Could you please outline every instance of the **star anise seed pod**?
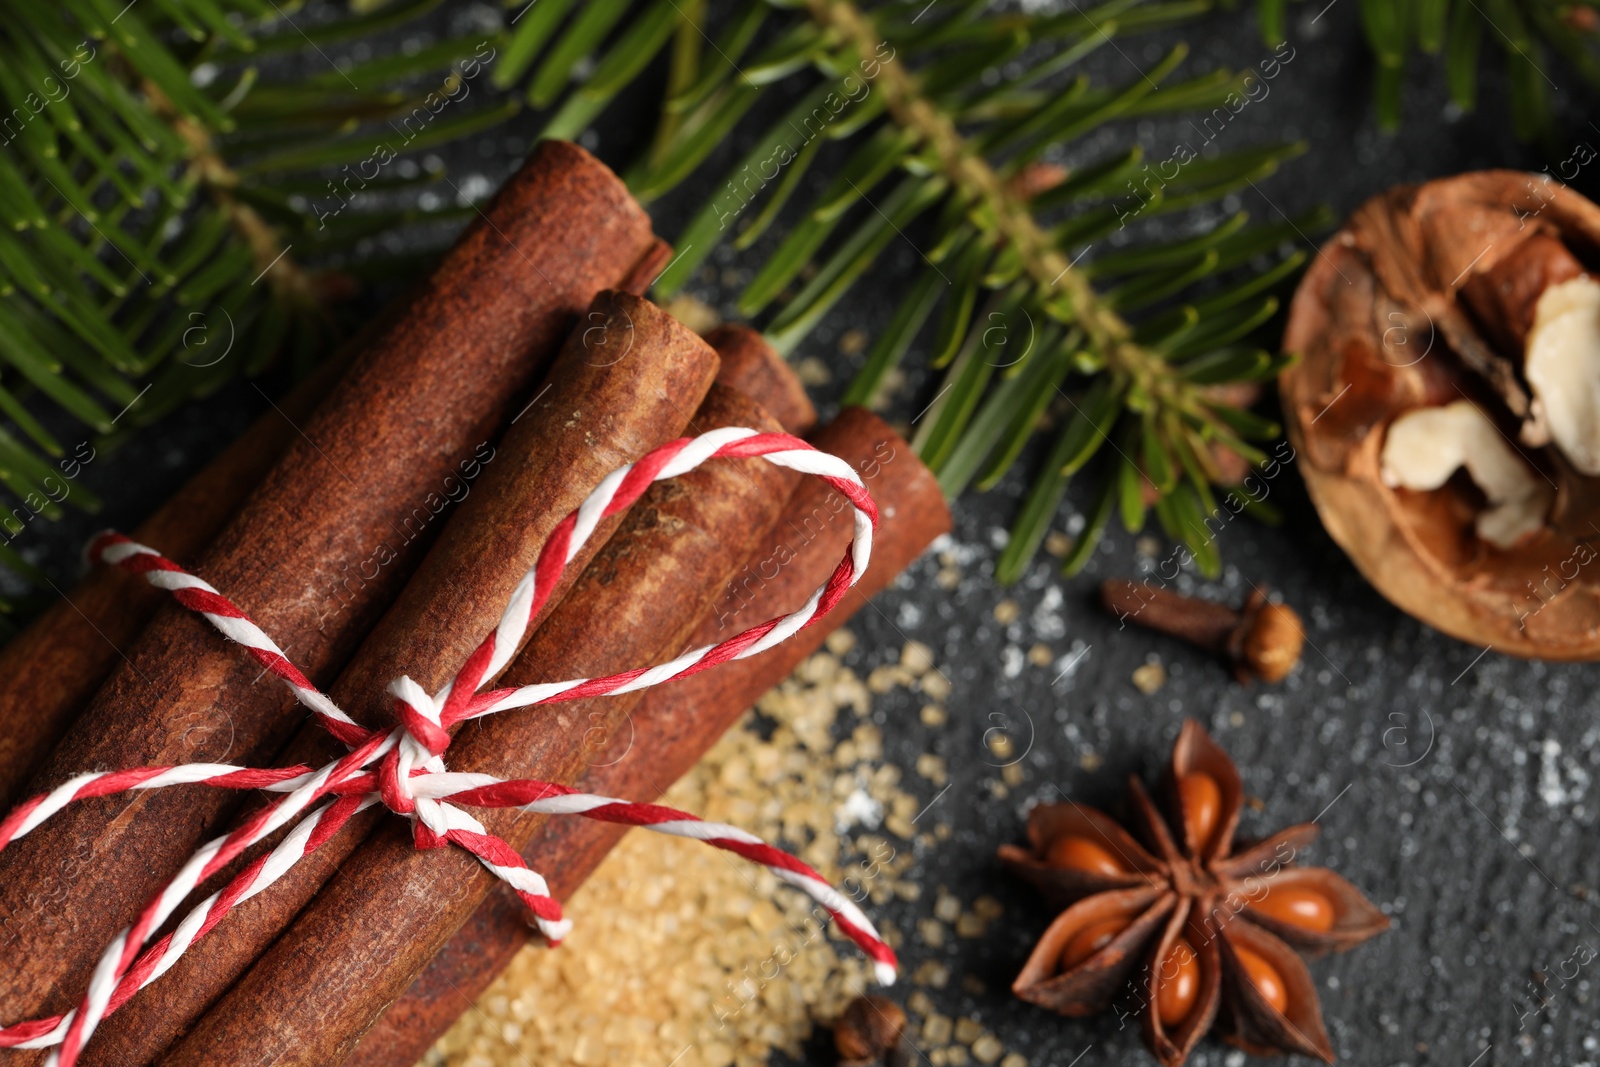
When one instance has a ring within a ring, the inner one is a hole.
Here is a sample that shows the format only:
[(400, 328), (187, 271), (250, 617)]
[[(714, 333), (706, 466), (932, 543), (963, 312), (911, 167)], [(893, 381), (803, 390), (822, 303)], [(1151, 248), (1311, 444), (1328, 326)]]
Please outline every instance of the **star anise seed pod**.
[(1012, 987), (1020, 998), (1071, 1017), (1097, 1014), (1121, 1001), (1139, 1013), (1146, 1046), (1164, 1067), (1180, 1066), (1201, 1037), (1213, 1028), (1226, 1040), (1254, 1054), (1297, 1053), (1334, 1061), (1313, 980), (1298, 954), (1345, 950), (1388, 928), (1389, 921), (1356, 887), (1327, 868), (1293, 866), (1297, 855), (1319, 832), (1314, 824), (1295, 825), (1236, 853), (1232, 849), (1244, 793), (1235, 764), (1195, 720), (1186, 720), (1161, 783), (1161, 808), (1134, 775), (1128, 781), (1133, 834), (1101, 811), (1073, 803), (1035, 805), (1028, 818), (1029, 849), (1003, 844), (998, 856), (1005, 865), (1034, 884), (1053, 905), (1065, 908), (1047, 928)]

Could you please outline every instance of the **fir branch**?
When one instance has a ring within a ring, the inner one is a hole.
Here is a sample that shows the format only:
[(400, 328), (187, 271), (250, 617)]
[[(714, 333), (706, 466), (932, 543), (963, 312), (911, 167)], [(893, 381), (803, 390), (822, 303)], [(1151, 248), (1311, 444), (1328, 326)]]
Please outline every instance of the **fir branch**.
[[(1401, 126), (1404, 80), (1416, 54), (1443, 57), (1444, 75), (1453, 103), (1468, 114), (1476, 109), (1482, 48), (1485, 38), (1497, 45), (1509, 77), (1511, 118), (1516, 136), (1548, 150), (1558, 149), (1556, 121), (1550, 98), (1553, 51), (1592, 88), (1600, 88), (1600, 14), (1593, 0), (1360, 0), (1357, 14), (1375, 62), (1373, 78), (1374, 111), (1381, 127), (1391, 133)], [(1258, 0), (1259, 23), (1263, 39), (1272, 46), (1284, 41), (1286, 0)]]
[[(270, 188), (248, 177), (253, 153), (291, 129), (307, 109), (308, 82), (263, 83), (249, 55), (358, 37), (402, 24), (434, 7), (438, 0), (408, 3), (311, 29), (274, 34), (299, 4), (240, 0), (176, 0), (131, 10), (102, 0), (66, 0), (52, 5), (13, 4), (0, 31), (0, 369), (0, 411), (20, 433), (0, 441), (0, 482), (10, 493), (0, 504), (0, 538), (8, 542), (58, 510), (38, 494), (43, 470), (68, 451), (39, 415), (51, 405), (82, 421), (91, 435), (122, 435), (242, 372), (261, 373), (292, 340), (298, 365), (307, 367), (334, 337), (323, 273), (299, 262), (295, 251), (327, 249), (333, 229), (348, 232), (358, 210), (323, 235), (305, 201), (281, 191), (305, 184), (319, 163), (358, 162), (366, 149), (352, 134), (366, 121), (381, 121), (416, 106), (416, 93), (394, 91), (420, 74), (454, 63), (446, 91), (481, 37), (448, 41), (422, 55), (397, 56), (367, 65), (361, 75), (367, 86), (314, 118), (324, 124), (345, 122), (339, 147), (301, 164), (280, 167)], [(197, 316), (208, 312), (234, 323), (240, 351), (225, 359), (185, 351)], [(484, 127), (477, 110), (432, 124), (408, 149)], [(93, 496), (74, 485), (66, 503), (93, 508)], [(7, 549), (0, 561), (21, 575)]]
[(241, 178), (216, 148), (211, 130), (177, 111), (156, 86), (145, 83), (144, 93), (155, 113), (169, 123), (188, 148), (188, 166), (191, 177), (210, 197), (229, 224), (248, 248), (254, 267), (258, 269), (255, 281), (267, 281), (278, 300), (309, 308), (315, 303), (315, 286), (312, 276), (289, 255), (290, 249), (276, 229), (265, 221), (257, 210), (235, 195)]
[[(1037, 223), (1029, 205), (958, 129), (952, 116), (935, 104), (922, 90), (921, 80), (900, 63), (882, 64), (874, 84), (885, 93), (889, 108), (901, 126), (930, 148), (947, 180), (961, 199), (977, 207), (971, 214), (997, 246), (1014, 250), (1025, 272), (1037, 285), (1047, 309), (1085, 332), (1087, 343), (1101, 354), (1112, 373), (1126, 376), (1133, 388), (1159, 403), (1192, 403), (1192, 386), (1171, 374), (1167, 363), (1131, 339), (1131, 329), (1095, 291), (1086, 273), (1078, 271)], [(877, 55), (884, 44), (872, 23), (850, 0), (808, 0), (808, 9), (818, 24), (838, 32), (857, 56)]]
[[(1237, 344), (1277, 310), (1274, 289), (1293, 267), (1200, 300), (1168, 306), (1135, 326), (1123, 313), (1169, 305), (1194, 285), (1240, 263), (1261, 238), (1238, 218), (1188, 241), (1101, 257), (1077, 268), (1067, 254), (1124, 225), (1127, 218), (1206, 203), (1270, 172), (1304, 146), (1270, 146), (1189, 164), (1189, 172), (1151, 188), (1133, 212), (1108, 202), (1049, 227), (1039, 221), (1040, 210), (1109, 200), (1140, 171), (1137, 151), (1091, 166), (1056, 186), (1036, 181), (1037, 161), (1049, 146), (1067, 143), (1119, 117), (1215, 106), (1239, 87), (1227, 71), (1163, 86), (1185, 57), (1183, 47), (1122, 88), (1098, 89), (1081, 76), (1064, 91), (1038, 93), (1028, 73), (1005, 92), (979, 88), (981, 73), (1037, 40), (1058, 46), (1032, 69), (1060, 75), (1090, 51), (1112, 19), (1161, 24), (1164, 5), (1118, 0), (1070, 17), (1007, 16), (1002, 27), (971, 22), (982, 2), (917, 27), (901, 21), (897, 5), (866, 10), (846, 0), (805, 0), (806, 21), (792, 21), (749, 61), (686, 60), (671, 78), (693, 89), (667, 101), (656, 144), (628, 178), (643, 197), (659, 197), (698, 167), (776, 75), (812, 65), (824, 79), (754, 142), (725, 185), (753, 209), (767, 186), (750, 191), (750, 172), (777, 157), (791, 167), (810, 166), (816, 144), (872, 130), (758, 271), (738, 302), (747, 315), (768, 315), (766, 334), (781, 351), (791, 351), (894, 235), (924, 213), (937, 213), (928, 267), (846, 395), (856, 401), (872, 398), (937, 309), (929, 364), (945, 374), (911, 441), (950, 494), (993, 486), (1018, 461), (1052, 397), (1071, 408), (1068, 424), (1039, 474), (996, 572), (1003, 582), (1020, 577), (1047, 531), (1070, 480), (1113, 444), (1100, 476), (1117, 485), (1124, 523), (1135, 532), (1152, 506), (1170, 537), (1189, 543), (1198, 566), (1209, 573), (1221, 564), (1205, 522), (1217, 505), (1212, 483), (1228, 480), (1212, 453), (1260, 459), (1246, 437), (1276, 434), (1275, 428), (1229, 407), (1239, 385), (1271, 378), (1283, 362)], [(722, 237), (730, 213), (713, 200), (678, 235), (681, 256), (657, 286), (666, 295), (681, 287)], [(819, 130), (793, 159), (787, 130), (812, 118), (846, 71), (870, 80), (873, 95)], [(1036, 352), (1002, 368), (986, 349), (984, 324), (1012, 315), (1047, 324)], [(795, 191), (792, 172), (771, 193), (750, 228), (763, 231)], [(1084, 539), (1095, 541), (1111, 511), (1097, 506)], [(844, 212), (860, 212), (847, 237), (834, 242)], [(898, 170), (902, 175), (879, 200), (867, 197)], [(814, 273), (796, 293), (788, 288), (807, 268)], [(1068, 570), (1087, 562), (1087, 553), (1073, 553)]]

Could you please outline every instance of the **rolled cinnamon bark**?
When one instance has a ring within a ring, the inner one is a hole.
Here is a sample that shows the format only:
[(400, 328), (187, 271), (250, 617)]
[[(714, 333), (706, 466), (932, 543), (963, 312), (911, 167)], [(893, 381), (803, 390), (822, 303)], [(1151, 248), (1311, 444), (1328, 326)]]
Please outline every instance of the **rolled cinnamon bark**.
[[(0, 730), (0, 809), (8, 810), (18, 797), (16, 793), (119, 661), (119, 650), (133, 641), (169, 595), (115, 568), (96, 568), (0, 649)], [(292, 423), (304, 420), (325, 388), (300, 388), (265, 414), (133, 531), (133, 538), (188, 566), (209, 546), (252, 488), (257, 486), (296, 435)]]
[[(879, 418), (854, 407), (816, 434), (812, 443), (861, 469), (881, 513), (872, 562), (862, 580), (828, 617), (766, 653), (650, 690), (633, 713), (629, 755), (609, 765), (591, 767), (576, 785), (586, 792), (649, 801), (689, 770), (739, 716), (917, 557), (930, 542), (950, 529), (950, 516), (937, 482), (906, 445)], [(510, 892), (497, 888), (413, 983), (364, 1036), (344, 1067), (411, 1067), (497, 977), (532, 935), (521, 904)], [(850, 534), (851, 513), (827, 487), (807, 479), (800, 483), (767, 541), (753, 553), (741, 575), (753, 572), (762, 584), (748, 588), (736, 581), (719, 607), (723, 622), (736, 613), (742, 626), (790, 610), (829, 574)], [(548, 822), (521, 853), (533, 869), (549, 873), (552, 894), (564, 901), (581, 885), (628, 830), (622, 825), (571, 818)], [(703, 621), (691, 644), (715, 641), (731, 633), (714, 611)]]
[[(379, 332), (197, 567), (200, 574), (235, 598), (315, 681), (326, 682), (404, 582), (440, 523), (434, 521), (480, 444), (495, 435), (595, 290), (630, 275), (640, 257), (654, 254), (648, 219), (611, 172), (575, 146), (546, 141), (492, 202), (403, 309)], [(75, 805), (0, 854), (0, 1016), (17, 1021), (74, 1005), (102, 948), (233, 805), (222, 792), (183, 789), (125, 794)], [(42, 790), (86, 769), (225, 760), (252, 764), (275, 751), (303, 717), (282, 685), (259, 679), (261, 669), (187, 609), (162, 607), (32, 784)]]
[[(607, 291), (595, 299), (552, 367), (548, 381), (500, 442), (494, 456), (417, 573), (328, 692), (332, 700), (358, 721), (375, 729), (393, 721), (388, 682), (405, 673), (431, 693), (443, 686), (497, 621), (517, 582), (533, 563), (552, 530), (608, 473), (683, 432), (717, 372), (718, 357), (704, 341), (643, 298)], [(370, 831), (383, 809), (374, 808), (357, 816), (284, 878), (228, 915), (227, 921), (193, 947), (164, 978), (109, 1018), (86, 1049), (82, 1064), (124, 1067), (149, 1062), (208, 1007), (273, 940)], [(306, 725), (275, 763), (324, 765), (347, 751), (315, 722)], [(555, 605), (622, 519), (620, 515), (602, 521), (550, 600)], [(274, 838), (243, 857), (211, 883), (216, 887), (277, 843)]]
[[(361, 845), (288, 929), (181, 1043), (160, 1060), (165, 1064), (328, 1064), (340, 1061), (383, 1004), (400, 994), (493, 886), (495, 880), (472, 856), (454, 847), (417, 852), (406, 822), (391, 816)], [(757, 459), (713, 463), (651, 488), (506, 673), (507, 685), (598, 675), (662, 661), (681, 651), (700, 617), (721, 591), (732, 569), (775, 519), (796, 476)], [(513, 778), (532, 777), (569, 782), (581, 774), (594, 736), (607, 736), (630, 712), (642, 693), (636, 692), (514, 711), (482, 719), (461, 732), (444, 757), (451, 769)], [(701, 430), (727, 425), (779, 428), (752, 402), (719, 386), (694, 421)], [(512, 810), (475, 811), (488, 830), (516, 848), (523, 846), (543, 820)]]
[(802, 437), (809, 435), (817, 423), (817, 414), (798, 376), (757, 331), (739, 324), (723, 324), (705, 334), (706, 339), (717, 351), (723, 363), (717, 381), (758, 401), (787, 432)]

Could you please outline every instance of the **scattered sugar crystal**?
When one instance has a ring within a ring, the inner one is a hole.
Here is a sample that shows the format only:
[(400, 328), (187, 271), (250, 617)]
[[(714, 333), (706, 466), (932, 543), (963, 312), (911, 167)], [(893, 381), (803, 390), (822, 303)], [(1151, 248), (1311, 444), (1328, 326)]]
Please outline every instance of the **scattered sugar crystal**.
[(1004, 1050), (999, 1040), (993, 1034), (983, 1033), (972, 1044), (972, 1053), (974, 1058), (986, 1065), (995, 1063), (1000, 1057)]
[(799, 361), (795, 366), (796, 373), (804, 385), (813, 386), (819, 386), (828, 384), (832, 378), (831, 372), (826, 362), (814, 356), (808, 356)]
[(1030, 617), (1030, 622), (1036, 636), (1043, 641), (1058, 640), (1066, 635), (1066, 626), (1062, 611), (1065, 602), (1064, 593), (1059, 585), (1051, 584), (1046, 589)]
[(1159, 661), (1147, 663), (1136, 669), (1132, 674), (1131, 679), (1134, 686), (1141, 692), (1147, 695), (1153, 694), (1162, 688), (1166, 680), (1166, 671)]
[(933, 666), (933, 652), (929, 646), (919, 641), (907, 641), (902, 649), (900, 657), (900, 665), (914, 676), (920, 676)]
[(860, 788), (856, 788), (837, 810), (836, 832), (843, 834), (858, 824), (874, 830), (881, 824), (883, 816), (883, 806)]
[(922, 1037), (925, 1043), (940, 1045), (946, 1044), (950, 1040), (953, 1030), (953, 1024), (950, 1018), (935, 1012), (927, 1015), (924, 1021), (922, 1029)]

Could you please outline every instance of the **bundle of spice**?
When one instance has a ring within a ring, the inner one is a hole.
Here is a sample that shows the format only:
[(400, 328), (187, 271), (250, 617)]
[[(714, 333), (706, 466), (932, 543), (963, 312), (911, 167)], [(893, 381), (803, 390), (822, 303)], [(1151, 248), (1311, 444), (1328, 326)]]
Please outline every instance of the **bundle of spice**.
[[(433, 688), (459, 666), (555, 526), (602, 476), (679, 433), (732, 425), (778, 428), (758, 403), (729, 385), (710, 386), (718, 355), (658, 309), (621, 291), (598, 296), (537, 394), (496, 443), (493, 436), (589, 289), (606, 278), (641, 288), (664, 257), (642, 214), (606, 169), (569, 145), (545, 144), (415, 297), (366, 337), (352, 369), (197, 566), (248, 594), (250, 610), (317, 677), (340, 672), (331, 694), (360, 723), (379, 728), (389, 715), (381, 685), (402, 671)], [(336, 1063), (490, 889), (482, 868), (458, 852), (417, 854), (408, 836), (388, 828), (366, 843), (373, 817), (352, 819), (273, 887), (227, 912), (229, 919), (97, 1033), (82, 1063), (152, 1063), (242, 972), (246, 978), (163, 1062), (256, 1062), (270, 1030), (286, 1062)], [(737, 460), (659, 484), (629, 512), (608, 517), (528, 629), (530, 646), (505, 674), (518, 684), (663, 660), (730, 614), (712, 609), (747, 551), (753, 564), (795, 478), (772, 466)], [(0, 852), (0, 921), (30, 960), (0, 980), (0, 1011), (10, 1018), (67, 1008), (98, 948), (201, 837), (231, 818), (226, 795), (184, 792), (91, 800), (59, 818), (63, 824)], [(83, 767), (89, 753), (112, 767), (224, 756), (204, 749), (221, 731), (212, 697), (228, 691), (227, 758), (262, 758), (299, 716), (271, 686), (234, 696), (242, 661), (176, 608), (162, 609), (32, 784), (47, 789)], [(575, 702), (556, 713), (513, 713), (482, 724), (452, 750), (452, 766), (564, 782), (577, 778), (592, 735), (617, 725), (641, 698), (635, 693)], [(588, 785), (608, 788), (677, 777), (737, 714), (816, 642), (732, 665), (729, 679), (684, 692), (723, 697), (703, 718), (693, 700), (656, 700), (657, 767)], [(899, 458), (888, 496), (913, 483), (902, 522), (889, 504), (874, 581), (880, 586), (949, 523), (936, 488), (906, 447), (867, 415), (844, 421), (838, 446), (863, 468)], [(755, 335), (732, 329), (714, 338), (729, 357), (724, 380), (756, 393), (803, 430), (813, 418), (799, 383)], [(60, 725), (78, 714), (87, 680), (108, 671), (104, 655), (60, 656), (29, 681)], [(535, 847), (539, 820), (507, 811), (491, 827), (547, 864), (589, 848), (588, 872), (616, 836), (557, 837), (554, 860)], [(205, 500), (207, 480), (265, 469), (288, 435), (260, 428), (184, 493)], [(328, 997), (304, 998), (297, 965), (256, 958), (312, 897), (317, 898), (279, 944), (310, 937)], [(406, 506), (433, 482), (464, 481), (448, 465), (459, 450), (473, 456), (476, 481), (446, 525)], [(57, 922), (38, 922), (39, 887), (74, 861), (59, 854), (94, 856)], [(776, 590), (800, 598), (837, 543), (811, 535)], [(799, 493), (787, 508), (796, 529), (836, 519), (841, 509)], [(280, 752), (280, 764), (329, 759), (330, 740), (308, 730)], [(315, 577), (337, 567), (339, 596), (319, 612)], [(128, 674), (156, 678), (161, 698), (135, 704)], [(264, 854), (274, 837), (215, 874), (209, 889)], [(209, 531), (199, 522), (178, 551), (199, 554)], [(44, 648), (63, 632), (58, 620), (28, 638)], [(217, 499), (206, 515), (214, 531), (234, 502)], [(38, 742), (0, 769), (16, 774), (37, 754)], [(414, 576), (409, 574), (440, 524), (445, 529)], [(102, 617), (114, 610), (102, 594), (86, 602)], [(154, 608), (142, 597), (128, 631)], [(181, 498), (159, 517), (181, 522)], [(345, 877), (316, 895), (346, 859)], [(374, 928), (394, 935), (375, 948)]]
[[(334, 701), (365, 726), (379, 726), (392, 714), (384, 689), (389, 679), (405, 674), (433, 691), (466, 659), (556, 525), (606, 473), (688, 428), (688, 414), (710, 387), (718, 362), (712, 349), (642, 298), (607, 291), (596, 298), (552, 366), (546, 386), (495, 447), (492, 461), (447, 525), (426, 560), (329, 690)], [(112, 1017), (101, 1040), (89, 1048), (86, 1062), (143, 1063), (192, 1022), (274, 938), (371, 829), (382, 809), (368, 809), (266, 892), (237, 908), (225, 923), (181, 959), (168, 980), (148, 990), (141, 1008), (124, 1022)], [(274, 763), (320, 766), (344, 752), (339, 743), (315, 723), (306, 725)], [(282, 835), (268, 840), (214, 877), (219, 885), (278, 843)], [(754, 486), (774, 473), (763, 468), (740, 481)], [(568, 566), (576, 575), (592, 549)], [(234, 820), (235, 827), (257, 814), (251, 809)], [(603, 524), (615, 529), (620, 515)]]
[(1073, 803), (1035, 805), (1028, 815), (1028, 848), (1005, 845), (998, 850), (1001, 862), (1034, 885), (1061, 912), (1050, 923), (1012, 987), (1018, 997), (1067, 1016), (1093, 1015), (1114, 1008), (1122, 1015), (1138, 1015), (1146, 1045), (1163, 1067), (1179, 1067), (1202, 1037), (1213, 1028), (1231, 1043), (1254, 1053), (1296, 1053), (1333, 1062), (1314, 982), (1296, 950), (1317, 954), (1350, 948), (1388, 928), (1388, 920), (1357, 888), (1329, 869), (1297, 866), (1298, 853), (1318, 835), (1316, 824), (1300, 824), (1236, 850), (1234, 840), (1244, 796), (1240, 775), (1230, 758), (1193, 719), (1183, 726), (1162, 780), (1160, 806), (1135, 775), (1128, 780), (1132, 833), (1101, 811)]
[[(231, 1062), (218, 1049), (269, 1049), (284, 1062), (339, 1062), (390, 1002), (406, 989), (495, 884), (468, 857), (419, 855), (399, 824), (389, 824), (337, 866), (339, 873), (163, 1063)], [(520, 683), (660, 661), (692, 643), (695, 616), (705, 616), (699, 632), (715, 641), (768, 616), (714, 610), (747, 553), (756, 560), (757, 539), (772, 525), (784, 492), (739, 470), (717, 472), (723, 483), (704, 487), (667, 483), (612, 540), (506, 675)], [(733, 664), (681, 684), (735, 685), (734, 671), (763, 670), (764, 681), (721, 700), (677, 699), (654, 712), (638, 707), (642, 692), (582, 701), (560, 708), (557, 731), (539, 711), (497, 717), (451, 748), (451, 768), (571, 783), (592, 759), (590, 737), (609, 735), (628, 722), (635, 756), (614, 763), (611, 776), (587, 775), (579, 787), (605, 795), (630, 796), (671, 783), (749, 703), (824, 635), (815, 629), (809, 645), (786, 642), (759, 659)], [(858, 454), (870, 487), (898, 463), (893, 492), (879, 502), (884, 515), (922, 535), (912, 548), (867, 572), (880, 582), (914, 556), (947, 522), (942, 501), (929, 475), (876, 418), (861, 412), (841, 421), (836, 444), (825, 433), (818, 446), (840, 455)], [(535, 868), (559, 873), (569, 893), (617, 837), (601, 828), (563, 827), (554, 843), (534, 848), (542, 821), (509, 811), (483, 820), (490, 830), (522, 851)], [(841, 541), (817, 536), (782, 563), (785, 577), (767, 597), (778, 611), (804, 600), (806, 585), (826, 578)], [(779, 545), (822, 516), (845, 516), (848, 511), (813, 493), (790, 505), (790, 523), (779, 523)], [(338, 853), (329, 842), (303, 871), (331, 876)], [(498, 936), (507, 943), (525, 936), (526, 920), (514, 909)], [(296, 1001), (292, 992), (310, 979), (329, 997)], [(730, 417), (712, 409), (701, 412), (707, 425)], [(748, 424), (758, 412), (733, 412), (731, 421)], [(661, 603), (688, 606), (663, 617)], [(910, 539), (886, 532), (892, 548)]]
[[(327, 676), (345, 660), (387, 602), (398, 592), (438, 530), (431, 501), (462, 475), (458, 464), (476, 462), (595, 288), (642, 277), (662, 258), (646, 217), (608, 170), (571, 145), (542, 146), (410, 300), (367, 338), (350, 369), (200, 561), (206, 576), (225, 588), (243, 590), (253, 615), (288, 647), (313, 679)], [(69, 1009), (101, 950), (232, 806), (222, 790), (138, 792), (77, 804), (53, 817), (49, 833), (30, 835), (0, 853), (0, 927), (6, 931), (8, 965), (0, 976), (0, 1018), (19, 1020)], [(159, 610), (34, 779), (32, 791), (53, 787), (83, 770), (270, 756), (301, 717), (292, 699), (277, 686), (254, 685), (259, 669), (186, 610), (171, 605)]]
[[(415, 293), (366, 338), (347, 372), (197, 564), (216, 585), (241, 591), (255, 619), (284, 645), (313, 679), (326, 678), (345, 660), (409, 577), (441, 526), (431, 505), (504, 425), (596, 288), (645, 278), (662, 257), (646, 217), (609, 170), (570, 144), (544, 144)], [(30, 835), (0, 853), (0, 927), (6, 931), (8, 965), (0, 976), (0, 1017), (14, 1020), (67, 1009), (101, 950), (231, 807), (223, 791), (139, 792), (78, 804), (54, 817), (50, 833)], [(47, 789), (87, 769), (270, 757), (302, 716), (292, 699), (277, 686), (253, 685), (260, 670), (191, 613), (173, 605), (160, 608), (34, 778), (30, 792)], [(646, 445), (679, 429), (665, 425)]]
[(1600, 473), (1600, 281), (1591, 273), (1600, 262), (1600, 208), (1545, 176), (1493, 170), (1393, 189), (1364, 204), (1315, 259), (1293, 301), (1283, 347), (1301, 358), (1280, 380), (1287, 427), (1313, 500), (1329, 532), (1377, 589), (1402, 609), (1454, 637), (1514, 654), (1555, 659), (1591, 659), (1600, 653), (1600, 577), (1592, 566), (1600, 507), (1593, 477)]
[[(107, 1025), (102, 1040), (110, 1062), (143, 1062), (187, 1028), (255, 960), (363, 839), (377, 817), (376, 812), (354, 821), (305, 860), (267, 896), (238, 911), (228, 925), (201, 944), (173, 970), (173, 981), (152, 989)], [(532, 450), (522, 442), (535, 435), (551, 444), (567, 442), (567, 452), (550, 452), (540, 462), (553, 470), (606, 462), (607, 449), (590, 447), (599, 429), (580, 409), (626, 411), (635, 404), (619, 403), (620, 390), (636, 393), (643, 408), (661, 413), (687, 409), (682, 396), (663, 406), (652, 402), (660, 380), (639, 370), (635, 359), (671, 366), (673, 345), (707, 358), (710, 350), (660, 311), (636, 298), (626, 301), (628, 360), (601, 359), (596, 328), (603, 326), (615, 338), (622, 329), (619, 295), (602, 295), (553, 368), (551, 387), (527, 415), (532, 425), (563, 426), (560, 435), (509, 434), (500, 446), (501, 459)], [(750, 471), (718, 472), (737, 480), (688, 490), (687, 484), (665, 483), (635, 507), (635, 514), (607, 544), (577, 587), (601, 574), (613, 596), (629, 590), (650, 600), (673, 592), (632, 589), (619, 575), (640, 572), (653, 553), (681, 566), (693, 550), (686, 533), (705, 523), (684, 508), (716, 506), (726, 510), (717, 520), (732, 525), (739, 509), (758, 530), (780, 503), (788, 479), (765, 465)], [(719, 384), (688, 425), (694, 433), (731, 421), (759, 425), (763, 413), (730, 388)], [(474, 512), (464, 507), (444, 535), (467, 545), (484, 543), (505, 521), (487, 504)], [(280, 758), (280, 762), (317, 764), (339, 755), (336, 744), (319, 729), (308, 727)], [(573, 617), (600, 623), (607, 612), (591, 597), (576, 600), (566, 619), (553, 623), (551, 633), (565, 629), (578, 646), (587, 640), (604, 647), (607, 635), (572, 630)], [(525, 529), (498, 533), (502, 541), (519, 540), (518, 559), (539, 548), (542, 518)], [(581, 730), (561, 729), (562, 753), (584, 752), (597, 726), (591, 720)], [(750, 361), (735, 358), (718, 375), (719, 382), (733, 379)], [(641, 524), (661, 543), (644, 544)], [(558, 721), (572, 721), (573, 710), (561, 708)], [(493, 499), (496, 487), (485, 482), (482, 496)], [(542, 669), (559, 671), (559, 664), (546, 659)], [(782, 391), (769, 389), (776, 400), (785, 399)], [(452, 767), (463, 757), (453, 748)], [(602, 427), (609, 436), (619, 426)], [(333, 692), (347, 688), (342, 678)], [(727, 533), (736, 544), (739, 531)]]

